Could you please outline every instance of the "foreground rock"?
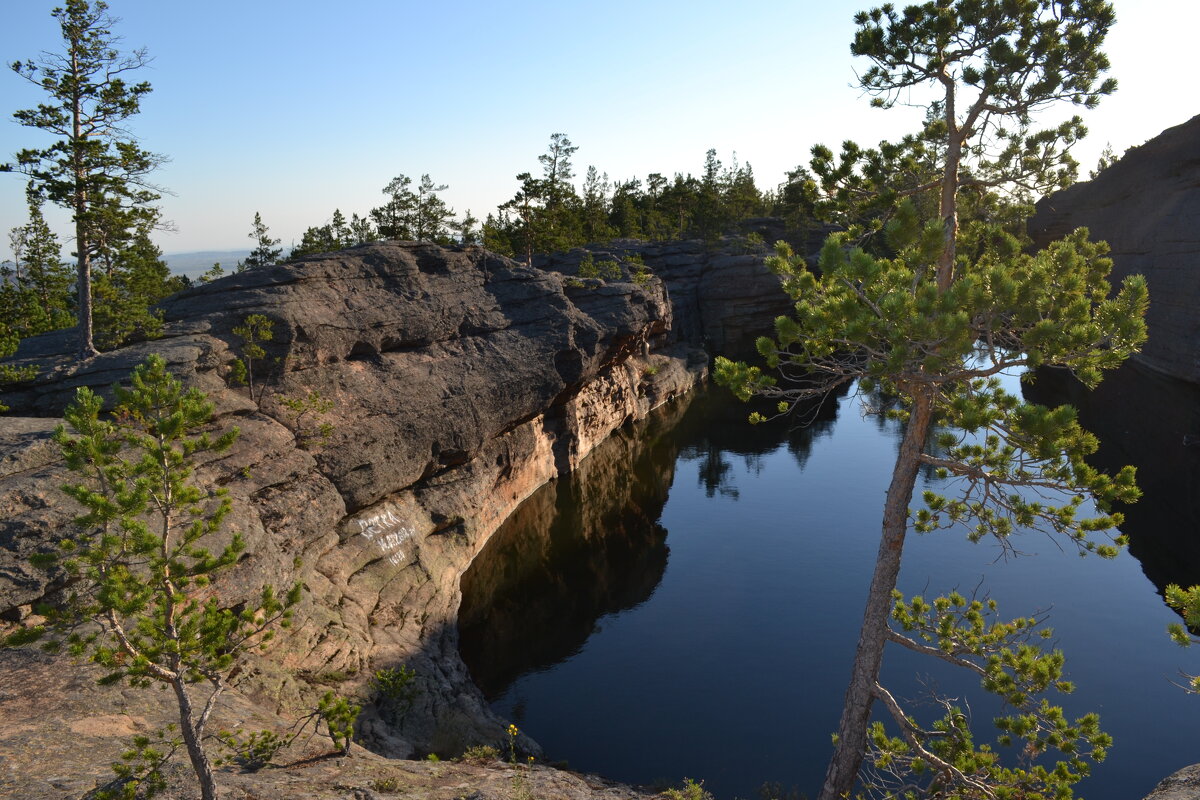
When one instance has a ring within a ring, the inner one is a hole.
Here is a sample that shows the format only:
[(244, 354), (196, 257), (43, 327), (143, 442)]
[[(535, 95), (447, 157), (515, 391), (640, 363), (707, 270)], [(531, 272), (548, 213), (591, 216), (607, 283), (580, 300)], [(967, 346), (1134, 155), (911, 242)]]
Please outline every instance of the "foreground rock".
[(1185, 767), (1162, 780), (1144, 800), (1200, 800), (1200, 764)]
[[(235, 275), (167, 300), (165, 337), (72, 365), (70, 332), (26, 341), (16, 359), (42, 367), (37, 381), (0, 394), (0, 401), (12, 407), (0, 434), (0, 618), (15, 626), (28, 618), (33, 604), (54, 598), (58, 585), (28, 564), (30, 554), (47, 550), (74, 513), (58, 488), (66, 475), (48, 435), (77, 386), (106, 390), (151, 352), (160, 353), (185, 381), (206, 391), (217, 405), (216, 429), (241, 428), (234, 450), (201, 466), (198, 479), (228, 489), (236, 507), (227, 526), (245, 534), (249, 553), (218, 587), (230, 604), (248, 599), (264, 582), (284, 587), (301, 580), (306, 590), (298, 624), (242, 677), (240, 689), (261, 711), (295, 716), (324, 689), (360, 695), (373, 671), (406, 663), (419, 674), (415, 706), (400, 719), (370, 707), (359, 725), (362, 741), (386, 755), (456, 754), (471, 743), (501, 741), (504, 723), (491, 715), (458, 657), (455, 624), (461, 574), (501, 521), (538, 486), (575, 466), (615, 429), (689, 389), (705, 372), (706, 356), (670, 336), (673, 313), (662, 281), (614, 280), (588, 289), (564, 285), (563, 276), (520, 265), (477, 248), (447, 249), (422, 244), (382, 243)], [(254, 371), (265, 392), (257, 402), (226, 383), (243, 343), (231, 330), (252, 313), (274, 320), (274, 339)], [(280, 401), (316, 392), (336, 403), (325, 439), (288, 413)], [(0, 794), (14, 787), (9, 780), (38, 781), (57, 768), (18, 738), (9, 742), (22, 769), (0, 773)], [(24, 655), (0, 651), (0, 669), (7, 675)], [(22, 782), (20, 796), (41, 797)], [(19, 691), (14, 702), (32, 702), (31, 694)]]
[[(98, 671), (87, 668), (66, 670), (57, 668), (48, 656), (28, 650), (7, 656), (0, 701), (0, 797), (78, 800), (97, 786), (108, 786), (114, 777), (107, 764), (118, 759), (129, 736), (156, 730), (171, 721), (170, 706), (157, 691), (97, 687)], [(470, 763), (414, 761), (385, 758), (356, 745), (348, 756), (332, 753), (327, 737), (304, 735), (280, 754), (270, 766), (252, 773), (231, 764), (217, 768), (217, 778), (224, 800), (380, 800), (398, 799), (429, 800), (522, 800), (533, 796), (566, 800), (648, 800), (649, 792), (539, 764), (511, 764), (495, 759), (480, 759)], [(285, 737), (293, 721), (268, 713), (237, 692), (228, 694), (215, 716), (213, 729), (270, 730)], [(160, 796), (168, 800), (195, 800), (199, 795), (185, 758), (177, 757), (167, 768), (168, 790)]]
[(1040, 201), (1028, 228), (1036, 243), (1041, 246), (1083, 225), (1089, 229), (1093, 239), (1104, 239), (1110, 244), (1114, 261), (1113, 284), (1133, 273), (1145, 274), (1149, 287), (1148, 340), (1138, 360), (1155, 369), (1192, 382), (1200, 382), (1200, 314), (1195, 313), (1200, 301), (1200, 115), (1184, 124), (1171, 128), (1139, 147), (1131, 149), (1117, 163), (1101, 172), (1094, 180), (1078, 184)]

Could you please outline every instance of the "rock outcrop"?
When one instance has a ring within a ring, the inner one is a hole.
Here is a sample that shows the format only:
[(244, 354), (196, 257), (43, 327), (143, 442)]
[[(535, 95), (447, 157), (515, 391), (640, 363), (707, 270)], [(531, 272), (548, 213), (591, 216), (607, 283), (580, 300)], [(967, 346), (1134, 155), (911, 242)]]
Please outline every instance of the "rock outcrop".
[[(359, 691), (374, 670), (406, 663), (418, 672), (419, 694), (404, 719), (362, 718), (363, 739), (384, 754), (453, 753), (474, 742), (500, 740), (501, 722), (491, 715), (457, 655), (458, 578), (501, 521), (538, 486), (575, 466), (612, 431), (692, 387), (707, 369), (705, 354), (671, 336), (672, 310), (663, 281), (654, 277), (640, 285), (626, 279), (574, 289), (557, 274), (523, 266), (478, 248), (449, 249), (413, 243), (381, 243), (235, 275), (178, 294), (164, 303), (165, 336), (73, 365), (70, 331), (25, 341), (15, 360), (40, 366), (38, 379), (0, 394), (11, 410), (0, 428), (0, 620), (16, 626), (59, 586), (27, 562), (68, 525), (74, 509), (57, 488), (67, 476), (48, 435), (78, 386), (104, 391), (152, 352), (162, 355), (175, 373), (207, 393), (217, 406), (216, 429), (241, 428), (234, 450), (199, 465), (198, 480), (227, 488), (236, 506), (227, 525), (244, 533), (248, 554), (218, 585), (230, 604), (249, 598), (263, 583), (306, 586), (298, 623), (241, 677), (240, 689), (263, 709), (293, 711), (317, 690)], [(274, 321), (274, 338), (254, 370), (267, 389), (258, 403), (226, 382), (242, 343), (232, 330), (252, 313)], [(336, 404), (324, 418), (334, 426), (323, 442), (311, 437), (279, 401), (316, 391)], [(39, 797), (48, 775), (1, 775), (0, 788)], [(10, 651), (0, 653), (0, 669), (9, 677), (44, 668)], [(100, 769), (120, 751), (117, 742), (96, 760)]]
[(1094, 180), (1078, 184), (1040, 201), (1028, 229), (1039, 247), (1081, 226), (1087, 227), (1093, 239), (1105, 239), (1112, 249), (1114, 285), (1131, 273), (1145, 274), (1149, 287), (1148, 340), (1137, 360), (1155, 369), (1192, 382), (1200, 382), (1200, 314), (1195, 313), (1200, 301), (1200, 115), (1127, 152), (1118, 162), (1102, 171)]
[(738, 248), (738, 240), (727, 240), (724, 247), (711, 247), (698, 240), (658, 243), (648, 243), (635, 240), (618, 240), (608, 244), (535, 258), (534, 265), (574, 275), (585, 252), (590, 252), (596, 264), (622, 259), (632, 255), (640, 256), (651, 271), (668, 285), (673, 309), (672, 337), (678, 341), (700, 343), (712, 355), (724, 355), (736, 358), (753, 358), (755, 337), (771, 332), (774, 319), (792, 311), (792, 302), (782, 290), (780, 278), (764, 268), (765, 248), (740, 247), (744, 252), (729, 252)]

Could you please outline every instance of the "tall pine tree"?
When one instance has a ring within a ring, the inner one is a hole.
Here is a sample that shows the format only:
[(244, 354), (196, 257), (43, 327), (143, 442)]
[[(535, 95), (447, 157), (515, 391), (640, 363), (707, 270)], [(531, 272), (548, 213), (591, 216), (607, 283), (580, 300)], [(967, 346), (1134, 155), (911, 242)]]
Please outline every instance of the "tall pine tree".
[(69, 0), (52, 12), (60, 27), (63, 47), (59, 53), (44, 53), (38, 60), (13, 63), (14, 73), (45, 90), (48, 101), (32, 109), (19, 110), (13, 115), (20, 124), (45, 131), (59, 138), (47, 148), (20, 150), (15, 165), (4, 165), (30, 176), (34, 191), (71, 211), (75, 230), (77, 312), (79, 333), (78, 350), (81, 359), (97, 354), (93, 338), (92, 299), (92, 261), (101, 245), (102, 230), (113, 226), (108, 218), (114, 213), (132, 213), (155, 202), (160, 197), (148, 177), (164, 160), (142, 148), (125, 127), (128, 120), (139, 112), (142, 98), (152, 90), (148, 82), (126, 83), (127, 76), (147, 65), (148, 57), (144, 49), (122, 54), (112, 28), (116, 23), (103, 0)]
[[(836, 178), (847, 190), (830, 194), (855, 201), (881, 189), (893, 207), (882, 257), (856, 247), (855, 232), (833, 236), (822, 250), (820, 278), (782, 246), (774, 263), (796, 303), (796, 316), (777, 319), (775, 337), (759, 340), (759, 352), (786, 380), (780, 384), (756, 368), (719, 359), (717, 376), (744, 397), (757, 393), (777, 398), (781, 408), (856, 380), (899, 398), (904, 430), (884, 502), (881, 539), (834, 751), (819, 800), (834, 800), (851, 794), (868, 745), (887, 763), (906, 759), (941, 796), (988, 796), (998, 786), (1013, 796), (1064, 796), (1085, 768), (1080, 753), (1103, 757), (1104, 738), (1090, 719), (1071, 728), (1060, 716), (1007, 731), (1000, 742), (1022, 739), (1032, 753), (1059, 746), (1066, 760), (1058, 771), (1004, 767), (964, 735), (945, 747), (947, 732), (958, 730), (953, 710), (931, 730), (917, 726), (878, 681), (885, 644), (891, 641), (936, 655), (957, 653), (956, 624), (976, 614), (949, 600), (930, 610), (921, 602), (898, 606), (894, 593), (907, 531), (963, 526), (972, 540), (992, 535), (1003, 544), (1021, 527), (1040, 527), (1063, 535), (1083, 551), (1115, 556), (1116, 548), (1092, 537), (1120, 522), (1116, 514), (1081, 518), (1083, 497), (1091, 494), (1100, 504), (1137, 498), (1131, 467), (1112, 477), (1097, 473), (1083, 461), (1097, 441), (1080, 429), (1069, 406), (1053, 410), (1024, 402), (1000, 389), (996, 374), (1050, 364), (1064, 366), (1092, 386), (1145, 340), (1146, 282), (1133, 277), (1111, 298), (1105, 249), (1080, 230), (1033, 256), (995, 220), (982, 219), (960, 227), (960, 204), (966, 193), (1060, 186), (1074, 168), (1064, 150), (1083, 133), (1078, 118), (1042, 131), (1033, 127), (1033, 112), (1058, 101), (1092, 107), (1116, 85), (1100, 76), (1109, 66), (1101, 48), (1114, 17), (1111, 4), (1097, 0), (939, 0), (898, 9), (890, 4), (858, 14), (852, 52), (871, 61), (859, 82), (886, 109), (914, 87), (933, 86), (938, 94), (922, 136), (874, 151), (880, 158), (844, 159)], [(919, 137), (938, 168), (928, 181), (888, 187), (888, 159), (903, 167)], [(898, 743), (870, 729), (870, 715), (879, 700), (903, 734)], [(953, 493), (926, 491), (918, 511), (910, 513), (917, 476), (930, 469)], [(984, 677), (984, 687), (1003, 694), (1003, 676)], [(889, 617), (902, 622), (902, 632), (889, 628)], [(921, 219), (921, 208), (932, 209), (932, 219)], [(1030, 487), (1052, 500), (1021, 491)]]

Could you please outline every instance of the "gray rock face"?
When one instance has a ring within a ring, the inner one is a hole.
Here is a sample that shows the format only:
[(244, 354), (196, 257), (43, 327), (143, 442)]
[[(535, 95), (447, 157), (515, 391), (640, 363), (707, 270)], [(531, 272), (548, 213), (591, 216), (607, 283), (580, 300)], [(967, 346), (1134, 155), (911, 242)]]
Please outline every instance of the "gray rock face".
[[(165, 302), (165, 337), (72, 365), (70, 331), (26, 341), (15, 361), (40, 364), (41, 377), (0, 394), (12, 411), (0, 420), (0, 627), (21, 624), (36, 603), (58, 588), (50, 577), (28, 566), (29, 554), (47, 549), (75, 512), (58, 488), (67, 476), (48, 435), (78, 385), (104, 391), (152, 352), (161, 354), (183, 380), (204, 390), (217, 405), (216, 429), (241, 428), (234, 449), (199, 466), (198, 480), (227, 487), (235, 507), (227, 526), (243, 532), (249, 553), (217, 586), (231, 605), (252, 596), (264, 582), (283, 587), (300, 580), (306, 589), (298, 623), (246, 671), (240, 688), (265, 708), (287, 712), (328, 687), (345, 694), (361, 691), (374, 670), (406, 663), (418, 672), (419, 692), (412, 711), (381, 726), (384, 710), (369, 708), (361, 727), (378, 749), (400, 756), (431, 750), (450, 754), (473, 742), (502, 740), (502, 722), (491, 715), (457, 655), (458, 578), (501, 521), (538, 486), (573, 467), (614, 430), (689, 388), (704, 375), (706, 358), (670, 336), (673, 313), (662, 281), (611, 281), (596, 289), (564, 288), (562, 276), (526, 267), (482, 250), (395, 242), (377, 244), (232, 276), (182, 293)], [(242, 343), (231, 331), (252, 313), (272, 318), (276, 334), (255, 372), (268, 388), (258, 403), (225, 382)], [(311, 442), (279, 401), (312, 391), (334, 401), (332, 433), (323, 444)], [(15, 656), (0, 650), (0, 671)]]
[[(701, 343), (710, 354), (739, 358), (755, 358), (754, 342), (757, 337), (772, 332), (774, 318), (792, 311), (792, 303), (781, 287), (781, 280), (764, 266), (766, 250), (738, 253), (725, 249), (708, 247), (701, 241), (650, 243), (634, 240), (619, 240), (607, 245), (589, 248), (596, 263), (637, 254), (667, 286), (672, 304), (674, 322), (671, 333), (674, 340)], [(576, 276), (584, 250), (576, 249), (568, 252), (535, 258), (535, 265)]]
[(1200, 764), (1196, 764), (1184, 768), (1162, 780), (1144, 800), (1200, 800)]
[(1133, 273), (1145, 274), (1149, 287), (1148, 340), (1138, 359), (1145, 365), (1189, 381), (1200, 382), (1200, 244), (1200, 115), (1135, 148), (1091, 181), (1080, 183), (1040, 201), (1028, 229), (1039, 247), (1081, 226), (1088, 227), (1092, 238), (1109, 242), (1114, 262), (1113, 284)]

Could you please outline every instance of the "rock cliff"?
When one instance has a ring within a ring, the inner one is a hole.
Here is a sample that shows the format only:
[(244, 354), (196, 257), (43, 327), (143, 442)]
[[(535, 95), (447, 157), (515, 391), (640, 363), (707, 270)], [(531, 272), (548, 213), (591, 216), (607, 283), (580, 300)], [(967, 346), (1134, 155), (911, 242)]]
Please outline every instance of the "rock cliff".
[[(780, 278), (763, 267), (768, 248), (747, 246), (743, 240), (725, 239), (721, 246), (708, 245), (698, 240), (649, 243), (636, 240), (625, 240), (535, 258), (534, 265), (575, 275), (584, 252), (590, 252), (596, 264), (633, 255), (641, 257), (649, 268), (668, 285), (673, 309), (673, 340), (702, 344), (710, 355), (724, 355), (735, 358), (756, 358), (754, 343), (758, 336), (771, 332), (774, 318), (792, 312), (792, 302), (782, 290)], [(817, 227), (802, 241), (792, 242), (801, 252), (816, 253), (832, 228)], [(763, 232), (770, 235), (780, 232), (763, 225)]]
[[(165, 336), (73, 365), (70, 331), (26, 341), (14, 360), (40, 365), (39, 378), (0, 394), (11, 410), (0, 427), (0, 620), (16, 626), (59, 588), (53, 579), (27, 565), (30, 554), (49, 549), (54, 532), (68, 525), (74, 509), (57, 488), (66, 475), (48, 435), (77, 386), (104, 391), (153, 351), (187, 382), (207, 392), (217, 405), (216, 428), (240, 427), (235, 449), (200, 465), (198, 479), (227, 488), (236, 506), (228, 524), (247, 538), (248, 553), (218, 587), (230, 604), (246, 599), (264, 583), (306, 586), (298, 624), (242, 677), (240, 689), (261, 708), (286, 712), (324, 688), (359, 691), (374, 670), (406, 663), (417, 671), (420, 686), (413, 710), (398, 721), (367, 713), (360, 726), (363, 740), (384, 754), (453, 753), (474, 742), (500, 740), (501, 722), (490, 714), (457, 655), (456, 619), (460, 576), (500, 522), (539, 485), (574, 467), (612, 431), (690, 388), (707, 369), (705, 355), (671, 334), (672, 310), (663, 281), (653, 276), (641, 286), (627, 279), (574, 287), (559, 274), (523, 266), (480, 249), (385, 242), (236, 275), (178, 294), (164, 303)], [(255, 371), (267, 390), (258, 403), (226, 382), (243, 345), (233, 329), (252, 313), (274, 321), (274, 336)], [(0, 745), (8, 757), (40, 768), (0, 776), (0, 787), (28, 797), (50, 796), (46, 776), (60, 767), (30, 755), (33, 738), (14, 730)], [(313, 391), (333, 401), (332, 431), (323, 443), (308, 437), (279, 401)], [(12, 686), (35, 680), (47, 664), (4, 650), (0, 664)], [(121, 745), (110, 740), (94, 764), (100, 777)], [(8, 692), (0, 703), (32, 703), (27, 694)]]
[(1112, 248), (1114, 285), (1131, 273), (1145, 274), (1149, 287), (1148, 340), (1137, 360), (1155, 369), (1192, 382), (1200, 382), (1200, 316), (1195, 311), (1200, 298), (1200, 115), (1133, 149), (1091, 181), (1078, 184), (1040, 201), (1028, 229), (1039, 247), (1081, 226), (1087, 227), (1093, 239), (1105, 239)]

